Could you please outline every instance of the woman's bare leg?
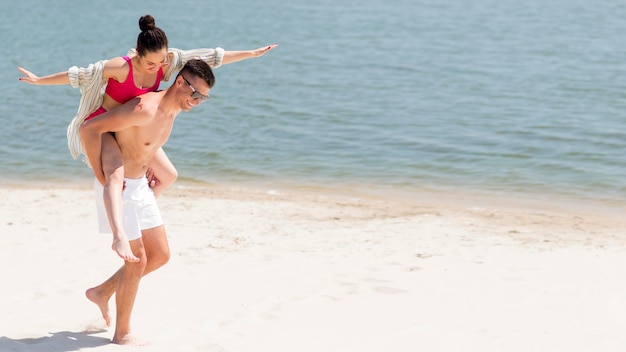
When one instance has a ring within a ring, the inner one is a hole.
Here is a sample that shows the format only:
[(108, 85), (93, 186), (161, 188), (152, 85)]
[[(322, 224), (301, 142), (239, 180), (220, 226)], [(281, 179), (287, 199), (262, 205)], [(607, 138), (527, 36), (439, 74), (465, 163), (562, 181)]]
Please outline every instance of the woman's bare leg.
[(149, 163), (150, 170), (147, 176), (155, 196), (159, 196), (162, 192), (170, 186), (176, 181), (178, 174), (176, 169), (161, 147), (158, 151)]
[(120, 148), (112, 133), (105, 133), (102, 137), (102, 166), (105, 177), (104, 192), (103, 196), (109, 222), (113, 235), (112, 249), (123, 259), (127, 261), (136, 262), (139, 260), (133, 253), (128, 239), (122, 224), (122, 193), (124, 185), (124, 168)]

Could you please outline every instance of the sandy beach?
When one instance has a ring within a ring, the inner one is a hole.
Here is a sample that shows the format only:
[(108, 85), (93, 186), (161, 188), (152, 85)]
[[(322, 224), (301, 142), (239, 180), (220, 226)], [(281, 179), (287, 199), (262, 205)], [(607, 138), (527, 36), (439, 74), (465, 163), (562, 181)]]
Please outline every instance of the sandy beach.
[(455, 351), (622, 351), (626, 343), (623, 328), (626, 324), (626, 255), (625, 220), (593, 214), (564, 213), (532, 209), (507, 209), (476, 204), (452, 205), (319, 193), (262, 192), (243, 189), (174, 187), (159, 199), (173, 255), (168, 265), (143, 279), (132, 319), (135, 334), (151, 343), (144, 347), (125, 347), (109, 344), (113, 328), (107, 330), (96, 306), (86, 299), (83, 291), (107, 278), (122, 263), (109, 248), (111, 238), (97, 233), (92, 192), (88, 185), (73, 188), (0, 186), (0, 234), (2, 282), (0, 293), (0, 351), (37, 352), (94, 351), (297, 351), (376, 352)]

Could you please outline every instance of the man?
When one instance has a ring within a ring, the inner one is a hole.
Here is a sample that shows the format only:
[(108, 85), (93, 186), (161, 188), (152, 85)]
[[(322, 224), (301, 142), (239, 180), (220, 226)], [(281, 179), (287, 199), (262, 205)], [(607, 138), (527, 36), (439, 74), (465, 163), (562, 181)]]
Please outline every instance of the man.
[[(115, 109), (84, 122), (80, 132), (81, 140), (97, 141), (84, 146), (95, 172), (102, 172), (100, 139), (104, 133), (114, 132), (121, 151), (124, 170), (125, 188), (122, 195), (123, 201), (123, 225), (128, 237), (132, 251), (140, 261), (125, 261), (123, 266), (112, 276), (100, 285), (87, 290), (86, 296), (99, 307), (107, 324), (110, 325), (108, 302), (111, 296), (116, 292), (116, 325), (112, 343), (134, 345), (142, 343), (131, 335), (130, 318), (141, 277), (165, 264), (170, 258), (169, 248), (163, 223), (154, 195), (145, 176), (148, 163), (165, 143), (168, 139), (176, 116), (182, 111), (188, 111), (193, 107), (209, 99), (208, 93), (215, 83), (215, 78), (209, 66), (201, 60), (191, 60), (182, 69), (171, 86), (167, 90), (147, 93), (134, 99)], [(100, 207), (99, 215), (101, 226), (108, 223), (105, 208)], [(103, 197), (103, 186), (96, 180), (95, 184), (97, 201)]]

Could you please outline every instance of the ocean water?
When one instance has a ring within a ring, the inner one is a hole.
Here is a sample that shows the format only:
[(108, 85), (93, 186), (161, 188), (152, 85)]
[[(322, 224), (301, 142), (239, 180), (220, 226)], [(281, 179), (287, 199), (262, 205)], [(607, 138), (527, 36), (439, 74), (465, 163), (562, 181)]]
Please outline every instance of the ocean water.
[(123, 55), (136, 43), (138, 17), (150, 12), (168, 35), (171, 48), (222, 47), (228, 50), (250, 49), (277, 42), (279, 47), (262, 58), (227, 65), (215, 70), (217, 81), (210, 102), (179, 116), (166, 149), (184, 182), (372, 190), (419, 196), (421, 192), (432, 191), (453, 194), (500, 194), (512, 198), (548, 199), (565, 203), (592, 203), (620, 210), (626, 202), (626, 89), (626, 5), (623, 1), (501, 0), (280, 1), (197, 2), (188, 0), (143, 2), (58, 0), (46, 2), (29, 0), (6, 3), (0, 17), (2, 43), (0, 114), (0, 181), (91, 182), (91, 171), (70, 156), (66, 146), (66, 127), (76, 111), (80, 92), (68, 86), (31, 86), (19, 81), (18, 64), (40, 75), (63, 71), (72, 65), (85, 66), (100, 59)]

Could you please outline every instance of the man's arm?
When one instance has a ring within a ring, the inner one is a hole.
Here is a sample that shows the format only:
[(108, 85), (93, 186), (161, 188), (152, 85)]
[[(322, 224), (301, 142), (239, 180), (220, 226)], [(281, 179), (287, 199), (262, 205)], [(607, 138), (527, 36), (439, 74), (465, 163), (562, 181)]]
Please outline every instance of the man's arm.
[(136, 126), (144, 124), (148, 116), (145, 112), (141, 103), (141, 98), (135, 98), (121, 106), (91, 119), (85, 121), (80, 128), (80, 137), (86, 154), (93, 169), (94, 174), (103, 185), (106, 181), (101, 162), (102, 134), (110, 132), (118, 132)]

